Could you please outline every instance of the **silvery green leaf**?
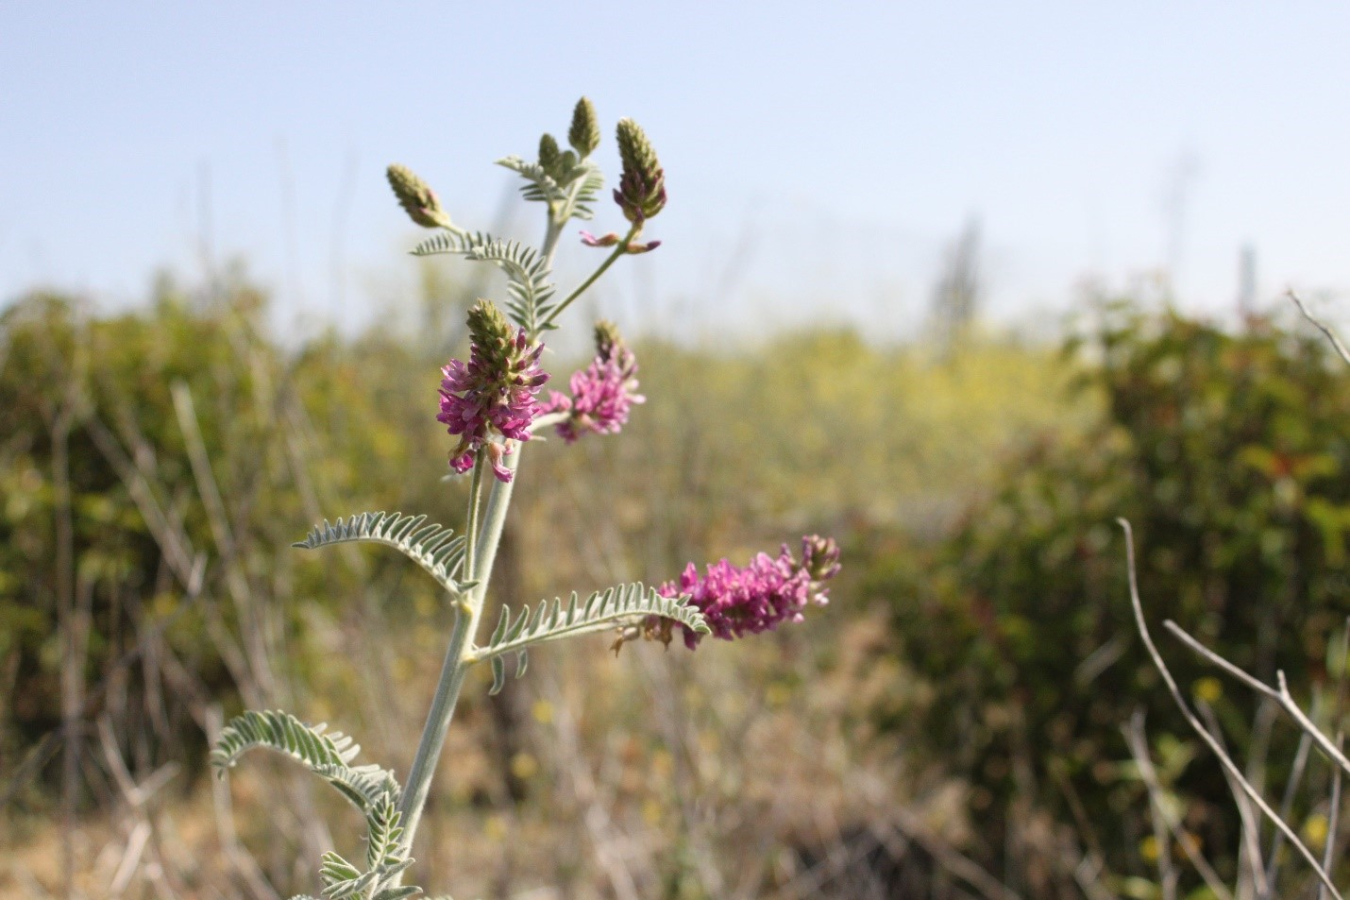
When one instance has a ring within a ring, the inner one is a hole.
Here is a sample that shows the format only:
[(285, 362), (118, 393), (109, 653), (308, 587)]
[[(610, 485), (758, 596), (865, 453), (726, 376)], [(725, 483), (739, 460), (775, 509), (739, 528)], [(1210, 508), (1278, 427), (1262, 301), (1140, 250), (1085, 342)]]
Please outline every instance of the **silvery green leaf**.
[(502, 269), (507, 276), (509, 300), (504, 304), (512, 320), (532, 334), (539, 330), (539, 324), (557, 304), (552, 301), (557, 288), (549, 279), (551, 272), (537, 251), (522, 242), (499, 239), (483, 232), (470, 235), (440, 233), (420, 243), (412, 250), (413, 255), (457, 254), (472, 260), (490, 262)]
[(325, 779), (366, 815), (384, 798), (396, 804), (402, 792), (392, 773), (374, 765), (350, 766), (360, 748), (341, 732), (328, 732), (324, 723), (308, 726), (290, 714), (280, 711), (247, 711), (225, 725), (211, 754), (211, 764), (222, 771), (235, 765), (239, 756), (252, 749), (263, 748), (286, 754)]
[(376, 894), (373, 900), (403, 900), (421, 893), (421, 888), (413, 886), (401, 886), (383, 889)]
[(493, 657), (491, 660), (491, 665), (493, 676), (493, 683), (489, 691), (490, 695), (494, 696), (501, 691), (505, 682), (505, 666), (503, 660), (499, 657)]
[[(603, 630), (625, 622), (639, 622), (650, 615), (669, 618), (699, 633), (710, 632), (701, 612), (691, 604), (686, 596), (664, 597), (654, 589), (636, 583), (616, 586), (592, 593), (583, 603), (574, 591), (566, 605), (561, 599), (541, 601), (534, 609), (527, 608), (514, 618), (509, 607), (504, 606), (497, 624), (486, 646), (473, 650), (469, 658), (473, 661), (491, 660), (494, 677), (493, 694), (500, 689), (505, 670), (502, 657), (509, 653), (523, 654), (531, 645), (564, 637)], [(517, 672), (522, 674), (527, 660), (518, 655)]]
[(343, 542), (373, 542), (398, 549), (435, 578), (442, 587), (454, 595), (462, 594), (467, 587), (456, 580), (465, 557), (465, 542), (463, 537), (455, 537), (452, 530), (426, 521), (427, 517), (380, 512), (365, 512), (314, 527), (303, 541), (292, 544), (296, 548), (315, 549)]

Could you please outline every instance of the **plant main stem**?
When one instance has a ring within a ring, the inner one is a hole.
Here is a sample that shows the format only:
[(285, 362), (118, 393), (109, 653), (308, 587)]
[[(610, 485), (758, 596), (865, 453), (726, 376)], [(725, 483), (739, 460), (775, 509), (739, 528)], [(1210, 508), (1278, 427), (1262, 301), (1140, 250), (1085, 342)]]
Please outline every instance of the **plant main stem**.
[(400, 804), (401, 822), (404, 828), (401, 851), (406, 854), (410, 849), (429, 791), (431, 782), (455, 708), (467, 669), (460, 659), (470, 643), (470, 639), (477, 617), (471, 610), (459, 609), (456, 614), (454, 629), (444, 660), (440, 677), (424, 729)]
[[(471, 660), (470, 655), (513, 491), (514, 479), (524, 444), (517, 441), (512, 453), (503, 459), (503, 465), (513, 473), (512, 481), (494, 481), (485, 510), (480, 501), (482, 474), (485, 462), (481, 455), (476, 459), (472, 477), (466, 533), (466, 580), (478, 582), (464, 594), (456, 597), (456, 619), (435, 694), (410, 772), (400, 808), (403, 833), (401, 849), (404, 854), (410, 852), (429, 792), (430, 786)], [(542, 248), (544, 264), (551, 267), (564, 224), (550, 216)], [(564, 307), (595, 281), (623, 251), (619, 250), (564, 302)], [(560, 308), (546, 321), (555, 317)]]
[[(408, 779), (400, 809), (404, 832), (401, 849), (406, 853), (410, 850), (430, 790), (430, 786), (471, 660), (469, 656), (480, 619), (483, 603), (512, 494), (513, 478), (511, 482), (493, 481), (493, 486), (480, 522), (475, 520), (475, 539), (468, 549), (470, 556), (466, 563), (478, 583), (456, 601), (459, 605), (450, 644), (445, 656), (439, 681)], [(518, 467), (524, 445), (518, 443), (511, 454), (503, 459), (503, 465), (514, 473)], [(471, 509), (477, 509), (478, 503), (476, 494), (470, 498)], [(476, 461), (476, 474), (481, 461)]]

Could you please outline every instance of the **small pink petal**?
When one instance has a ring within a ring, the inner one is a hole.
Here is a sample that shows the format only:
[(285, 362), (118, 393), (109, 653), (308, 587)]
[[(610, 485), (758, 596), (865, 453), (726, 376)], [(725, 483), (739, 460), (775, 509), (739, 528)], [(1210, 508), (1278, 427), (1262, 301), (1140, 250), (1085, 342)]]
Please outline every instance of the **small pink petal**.
[(591, 233), (584, 230), (580, 232), (583, 244), (593, 247), (609, 247), (618, 244), (621, 238), (617, 233), (611, 232), (599, 237), (597, 237)]

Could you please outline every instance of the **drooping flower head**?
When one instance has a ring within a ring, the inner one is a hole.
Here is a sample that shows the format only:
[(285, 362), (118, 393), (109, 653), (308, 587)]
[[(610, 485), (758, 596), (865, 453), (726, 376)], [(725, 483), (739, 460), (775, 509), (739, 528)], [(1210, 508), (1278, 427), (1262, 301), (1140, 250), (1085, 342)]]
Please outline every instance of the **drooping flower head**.
[[(833, 540), (811, 535), (803, 538), (802, 560), (798, 562), (785, 544), (776, 557), (761, 552), (745, 567), (734, 566), (726, 559), (708, 565), (702, 576), (691, 562), (677, 580), (667, 582), (658, 589), (663, 596), (687, 595), (704, 616), (714, 637), (730, 640), (774, 629), (783, 621), (801, 621), (808, 604), (826, 605), (829, 593), (822, 585), (839, 572), (839, 548)], [(674, 624), (668, 619), (651, 616), (644, 625), (645, 636), (669, 642)], [(695, 649), (703, 636), (680, 625), (687, 648)]]
[(515, 330), (493, 303), (483, 299), (467, 313), (471, 345), (469, 364), (453, 358), (442, 370), (439, 421), (446, 425), (449, 433), (461, 438), (450, 454), (450, 467), (461, 473), (471, 469), (479, 452), (486, 452), (496, 478), (509, 483), (513, 472), (502, 465), (502, 458), (512, 450), (512, 441), (530, 440), (529, 427), (542, 408), (535, 396), (548, 377), (537, 365), (544, 344), (530, 344), (524, 329)]
[(596, 355), (587, 368), (574, 373), (569, 382), (571, 397), (552, 390), (543, 412), (567, 412), (567, 418), (557, 426), (557, 432), (569, 445), (586, 433), (609, 434), (618, 433), (627, 422), (631, 406), (645, 402), (645, 398), (636, 392), (638, 387), (636, 356), (624, 344), (614, 324), (601, 319), (595, 329)]

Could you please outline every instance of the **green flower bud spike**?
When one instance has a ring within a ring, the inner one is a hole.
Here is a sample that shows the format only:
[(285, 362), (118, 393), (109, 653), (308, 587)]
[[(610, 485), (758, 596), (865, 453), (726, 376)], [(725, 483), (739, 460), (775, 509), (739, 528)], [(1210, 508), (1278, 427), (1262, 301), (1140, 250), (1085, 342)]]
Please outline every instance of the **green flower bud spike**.
[(490, 368), (505, 371), (513, 361), (515, 330), (500, 309), (489, 300), (479, 300), (467, 313), (467, 325), (472, 343), (481, 351), (483, 358)]
[(615, 324), (611, 321), (602, 319), (597, 321), (594, 328), (594, 338), (598, 357), (607, 361), (613, 357), (616, 349), (620, 350), (624, 349), (624, 343)]
[(583, 96), (577, 103), (574, 109), (572, 121), (568, 136), (569, 143), (581, 158), (587, 158), (601, 143), (601, 134), (597, 116), (593, 104), (588, 98)]
[(387, 179), (398, 201), (415, 224), (427, 228), (452, 228), (451, 218), (442, 209), (435, 193), (424, 181), (408, 168), (399, 164), (393, 164), (387, 167)]
[(545, 133), (540, 137), (538, 156), (538, 165), (548, 174), (556, 180), (559, 176), (561, 157), (559, 145), (552, 135)]
[(619, 186), (612, 194), (628, 220), (638, 226), (661, 211), (666, 201), (664, 174), (655, 152), (642, 129), (632, 119), (624, 118), (619, 121), (617, 128), (618, 142), (623, 168)]

